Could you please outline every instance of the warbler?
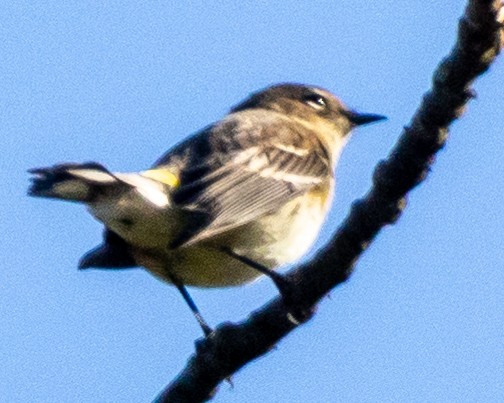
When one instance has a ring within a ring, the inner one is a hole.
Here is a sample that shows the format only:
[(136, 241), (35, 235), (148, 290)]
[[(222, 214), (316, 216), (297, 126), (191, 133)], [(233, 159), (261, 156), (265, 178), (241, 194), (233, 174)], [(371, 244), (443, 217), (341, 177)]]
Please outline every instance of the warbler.
[(289, 83), (276, 85), (254, 93), (236, 106), (221, 120), (208, 126), (180, 143), (165, 154), (149, 169), (136, 173), (112, 173), (99, 163), (67, 163), (29, 170), (33, 174), (29, 196), (62, 199), (86, 204), (91, 214), (105, 226), (103, 243), (83, 256), (78, 268), (102, 268), (117, 269), (142, 266), (159, 278), (178, 287), (206, 334), (211, 331), (184, 286), (211, 287), (235, 286), (250, 282), (265, 273), (277, 281), (281, 276), (272, 274), (274, 269), (300, 259), (313, 245), (330, 207), (335, 185), (335, 169), (341, 152), (354, 127), (385, 119), (382, 115), (358, 113), (348, 108), (330, 92), (319, 87)]

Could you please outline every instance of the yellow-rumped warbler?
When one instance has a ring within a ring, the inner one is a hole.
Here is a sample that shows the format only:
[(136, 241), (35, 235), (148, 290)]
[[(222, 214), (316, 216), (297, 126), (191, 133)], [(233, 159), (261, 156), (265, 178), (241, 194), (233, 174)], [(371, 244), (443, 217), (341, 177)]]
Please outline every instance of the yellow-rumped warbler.
[(381, 115), (358, 113), (347, 108), (332, 94), (321, 88), (296, 84), (279, 84), (255, 93), (234, 108), (222, 120), (207, 127), (176, 146), (157, 161), (153, 168), (137, 173), (112, 173), (98, 163), (66, 164), (29, 170), (34, 175), (29, 195), (62, 199), (85, 203), (92, 214), (105, 225), (104, 242), (81, 258), (79, 267), (118, 268), (142, 266), (160, 278), (177, 286), (207, 334), (211, 330), (202, 319), (184, 286), (213, 287), (235, 286), (252, 281), (262, 274), (269, 274), (279, 287), (281, 276), (271, 270), (302, 257), (315, 241), (330, 206), (334, 187), (334, 170), (342, 149), (354, 127), (384, 119)]

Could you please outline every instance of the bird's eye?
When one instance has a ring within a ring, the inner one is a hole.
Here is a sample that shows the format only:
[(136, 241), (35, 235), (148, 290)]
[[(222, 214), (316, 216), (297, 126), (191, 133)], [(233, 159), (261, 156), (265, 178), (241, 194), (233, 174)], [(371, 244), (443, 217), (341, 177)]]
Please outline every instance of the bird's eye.
[(324, 110), (327, 106), (326, 101), (324, 97), (318, 94), (310, 94), (303, 97), (303, 101), (308, 105), (314, 109), (318, 111)]

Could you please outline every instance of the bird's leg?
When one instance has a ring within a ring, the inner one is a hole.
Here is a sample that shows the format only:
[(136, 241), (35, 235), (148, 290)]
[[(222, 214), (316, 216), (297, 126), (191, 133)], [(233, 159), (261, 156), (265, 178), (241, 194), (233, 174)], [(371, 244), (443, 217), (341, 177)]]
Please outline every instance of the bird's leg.
[[(197, 307), (186, 288), (181, 281), (177, 277), (172, 274), (167, 274), (172, 282), (177, 288), (186, 302), (204, 333), (207, 338), (214, 331), (207, 323), (202, 316)], [(231, 376), (225, 378), (228, 383), (233, 387), (233, 382)]]
[(213, 331), (213, 330), (207, 323), (202, 316), (200, 312), (183, 283), (175, 276), (171, 274), (169, 274), (170, 279), (177, 288), (186, 302), (204, 333), (207, 338)]
[(285, 276), (270, 269), (245, 256), (240, 255), (228, 248), (222, 248), (223, 251), (230, 256), (254, 269), (267, 276), (272, 280), (282, 296), (289, 300), (292, 293), (290, 290), (291, 284)]
[(243, 256), (226, 247), (221, 247), (222, 251), (228, 255), (269, 277), (273, 282), (277, 288), (286, 306), (288, 306), (292, 317), (288, 318), (293, 322), (297, 324), (306, 320), (310, 316), (308, 312), (298, 306), (296, 301), (293, 282), (287, 277), (268, 268), (245, 256)]

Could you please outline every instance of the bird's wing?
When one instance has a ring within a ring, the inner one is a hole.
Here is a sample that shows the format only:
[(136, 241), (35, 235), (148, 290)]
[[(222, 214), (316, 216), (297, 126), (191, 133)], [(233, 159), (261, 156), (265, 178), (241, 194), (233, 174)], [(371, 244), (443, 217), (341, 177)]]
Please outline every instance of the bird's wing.
[[(258, 115), (257, 120), (229, 119), (208, 129), (190, 140), (185, 148), (180, 146), (176, 154), (186, 159), (179, 173), (180, 183), (173, 193), (173, 202), (189, 214), (187, 228), (173, 244), (173, 247), (194, 243), (229, 229), (237, 227), (278, 209), (290, 200), (327, 180), (327, 176), (332, 174), (331, 166), (327, 151), (315, 134), (301, 124), (288, 120), (276, 118), (267, 119)], [(171, 164), (174, 158), (164, 157), (158, 165)]]

